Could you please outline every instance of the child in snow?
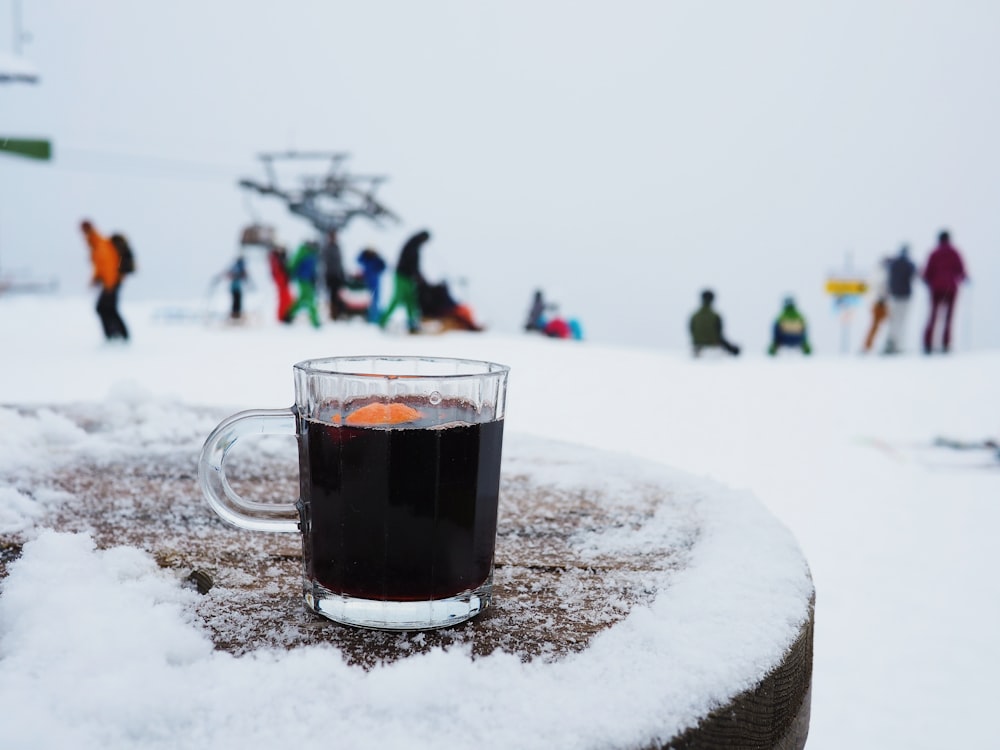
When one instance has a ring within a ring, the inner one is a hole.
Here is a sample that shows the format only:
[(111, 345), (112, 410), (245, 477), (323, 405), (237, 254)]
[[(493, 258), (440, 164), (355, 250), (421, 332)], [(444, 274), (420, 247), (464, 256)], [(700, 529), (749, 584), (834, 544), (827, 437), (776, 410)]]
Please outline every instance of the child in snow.
[(807, 355), (811, 354), (811, 347), (808, 341), (806, 320), (797, 309), (793, 298), (789, 297), (785, 299), (782, 311), (774, 324), (772, 334), (772, 342), (768, 350), (769, 354), (773, 356), (777, 353), (778, 349), (784, 347), (797, 348)]

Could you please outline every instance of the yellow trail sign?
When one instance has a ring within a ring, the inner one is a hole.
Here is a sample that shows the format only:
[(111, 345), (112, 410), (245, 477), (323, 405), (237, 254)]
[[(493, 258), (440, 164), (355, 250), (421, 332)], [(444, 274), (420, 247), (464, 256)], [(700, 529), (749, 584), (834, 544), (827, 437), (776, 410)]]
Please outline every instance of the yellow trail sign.
[(825, 288), (826, 292), (831, 295), (840, 297), (845, 296), (859, 296), (864, 294), (868, 289), (868, 284), (864, 280), (847, 278), (831, 278), (826, 281)]

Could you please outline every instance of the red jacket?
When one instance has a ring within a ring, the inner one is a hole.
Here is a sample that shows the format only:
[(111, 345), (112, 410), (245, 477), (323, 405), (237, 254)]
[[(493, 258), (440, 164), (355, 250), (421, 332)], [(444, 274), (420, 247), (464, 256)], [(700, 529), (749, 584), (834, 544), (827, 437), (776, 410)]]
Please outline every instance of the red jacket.
[(922, 277), (932, 292), (951, 293), (956, 292), (960, 283), (967, 278), (963, 262), (959, 252), (949, 243), (944, 242), (938, 245), (932, 252), (922, 273)]

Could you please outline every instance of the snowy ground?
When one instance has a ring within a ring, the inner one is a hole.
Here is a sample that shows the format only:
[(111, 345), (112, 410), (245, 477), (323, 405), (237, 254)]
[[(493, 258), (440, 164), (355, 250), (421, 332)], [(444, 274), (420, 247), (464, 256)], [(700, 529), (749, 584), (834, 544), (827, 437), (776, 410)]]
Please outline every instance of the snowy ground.
[[(134, 339), (127, 347), (102, 343), (90, 298), (0, 298), (1, 404), (25, 404), (175, 399), (186, 404), (240, 408), (288, 406), (292, 399), (290, 364), (309, 357), (336, 354), (413, 353), (487, 358), (512, 365), (507, 430), (625, 452), (753, 492), (795, 535), (811, 567), (817, 591), (816, 644), (810, 748), (928, 748), (993, 746), (993, 733), (987, 720), (999, 698), (1000, 650), (993, 635), (1000, 610), (1000, 547), (994, 543), (1000, 514), (1000, 467), (984, 452), (960, 453), (930, 446), (935, 435), (969, 439), (999, 436), (996, 384), (1000, 378), (1000, 352), (962, 352), (947, 358), (794, 357), (691, 360), (685, 352), (628, 349), (487, 333), (414, 338), (381, 333), (362, 324), (281, 327), (264, 318), (240, 328), (163, 317), (164, 305), (123, 305)], [(41, 671), (53, 665), (19, 663), (21, 616), (42, 619), (26, 597), (15, 607), (5, 589), (0, 631), (0, 741), (5, 727), (46, 720), (29, 712), (39, 705), (58, 712), (60, 696), (21, 698), (12, 667)], [(182, 725), (186, 716), (157, 707), (155, 691), (117, 708), (135, 717), (134, 747), (170, 747), (170, 720)], [(143, 575), (143, 559), (124, 552), (98, 566), (85, 550), (51, 551), (50, 556), (68, 555), (94, 567), (85, 572), (95, 580), (107, 576), (104, 595), (117, 597), (134, 577)], [(148, 592), (162, 606), (150, 610), (146, 628), (174, 628), (168, 663), (196, 660), (206, 645), (162, 611), (177, 601), (176, 591)], [(116, 633), (119, 643), (95, 643), (77, 666), (95, 669), (119, 650), (143, 668), (141, 641)], [(0, 495), (0, 527), (31, 527), (31, 513), (6, 494)], [(0, 441), (0, 461), (14, 462), (30, 436), (5, 434)], [(21, 572), (25, 581), (45, 581), (42, 555), (35, 569), (28, 560)], [(56, 739), (39, 730), (31, 747), (59, 746)], [(256, 679), (261, 663), (245, 663), (246, 679)], [(155, 715), (168, 724), (150, 728), (142, 722)], [(293, 701), (284, 713), (295, 722)]]

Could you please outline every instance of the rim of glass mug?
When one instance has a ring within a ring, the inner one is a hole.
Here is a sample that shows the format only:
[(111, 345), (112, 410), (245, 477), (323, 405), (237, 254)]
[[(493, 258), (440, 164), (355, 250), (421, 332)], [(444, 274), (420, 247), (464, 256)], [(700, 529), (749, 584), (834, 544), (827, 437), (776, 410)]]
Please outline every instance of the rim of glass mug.
[[(309, 374), (324, 375), (355, 375), (363, 377), (383, 377), (390, 379), (397, 377), (426, 378), (467, 378), (509, 372), (510, 366), (484, 360), (447, 357), (408, 355), (344, 355), (307, 359), (296, 363), (292, 368)], [(416, 364), (418, 371), (411, 369)]]

